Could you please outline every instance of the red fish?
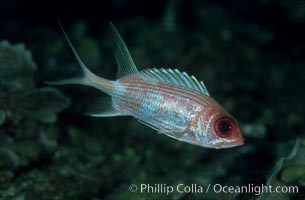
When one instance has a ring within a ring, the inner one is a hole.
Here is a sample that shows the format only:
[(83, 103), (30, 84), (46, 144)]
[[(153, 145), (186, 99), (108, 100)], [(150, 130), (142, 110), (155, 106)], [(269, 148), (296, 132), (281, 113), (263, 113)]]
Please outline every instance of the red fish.
[(83, 77), (51, 82), (46, 83), (57, 85), (70, 84), (80, 84), (94, 87), (109, 95), (109, 97), (103, 98), (94, 105), (87, 114), (94, 117), (127, 116), (132, 116), (144, 124), (156, 130), (158, 133), (166, 135), (181, 141), (205, 147), (214, 148), (226, 148), (241, 145), (243, 144), (243, 138), (237, 121), (219, 104), (211, 97), (203, 82), (199, 82), (196, 78), (176, 69), (149, 69), (138, 71), (134, 62), (123, 40), (113, 24), (110, 23), (116, 44), (114, 50), (115, 56), (118, 66), (117, 80), (112, 81), (99, 77), (91, 72), (84, 64), (81, 60), (61, 25), (60, 25), (66, 39), (84, 73)]

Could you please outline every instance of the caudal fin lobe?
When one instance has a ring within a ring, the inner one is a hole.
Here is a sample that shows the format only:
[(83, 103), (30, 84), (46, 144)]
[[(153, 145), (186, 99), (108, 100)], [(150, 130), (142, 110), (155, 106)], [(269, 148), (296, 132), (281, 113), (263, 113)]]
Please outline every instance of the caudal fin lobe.
[(101, 82), (101, 83), (106, 82), (107, 82), (107, 80), (99, 77), (92, 73), (85, 65), (80, 58), (77, 52), (71, 42), (60, 21), (58, 20), (59, 25), (63, 33), (65, 38), (73, 53), (76, 59), (82, 70), (83, 74), (83, 76), (81, 77), (74, 77), (69, 79), (56, 81), (45, 81), (46, 84), (55, 85), (77, 84), (86, 85), (95, 87), (94, 83), (97, 82), (93, 80), (97, 80)]

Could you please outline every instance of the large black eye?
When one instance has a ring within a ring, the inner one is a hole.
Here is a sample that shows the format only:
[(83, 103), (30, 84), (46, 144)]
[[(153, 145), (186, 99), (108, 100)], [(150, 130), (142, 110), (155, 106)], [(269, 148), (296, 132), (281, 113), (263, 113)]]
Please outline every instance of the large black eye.
[(215, 126), (215, 130), (218, 135), (224, 137), (228, 137), (232, 135), (234, 133), (236, 125), (235, 121), (232, 118), (228, 117), (222, 117), (216, 121)]

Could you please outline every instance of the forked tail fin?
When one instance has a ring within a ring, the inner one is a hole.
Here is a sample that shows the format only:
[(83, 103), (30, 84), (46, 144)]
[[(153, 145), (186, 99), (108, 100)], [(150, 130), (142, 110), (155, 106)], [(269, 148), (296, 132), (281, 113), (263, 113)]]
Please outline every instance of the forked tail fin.
[(71, 42), (62, 25), (58, 19), (58, 21), (59, 25), (64, 35), (64, 36), (74, 55), (77, 60), (77, 61), (81, 68), (83, 73), (83, 76), (81, 77), (74, 77), (69, 79), (56, 81), (45, 81), (46, 84), (55, 85), (77, 84), (79, 84), (91, 86), (96, 87), (96, 83), (98, 82), (102, 84), (104, 83), (109, 85), (108, 80), (102, 78), (97, 76), (90, 71), (85, 65), (80, 58), (74, 47)]
[[(82, 70), (84, 75), (81, 77), (76, 77), (64, 80), (56, 81), (46, 81), (45, 83), (53, 85), (79, 84), (90, 86), (94, 87), (107, 93), (108, 94), (120, 94), (124, 92), (124, 88), (119, 83), (115, 81), (111, 81), (100, 77), (92, 73), (85, 65), (80, 58), (78, 54), (72, 44), (64, 29), (59, 20), (58, 21), (59, 25), (76, 59)], [(118, 66), (118, 72), (117, 77), (120, 78), (127, 75), (134, 74), (138, 73), (136, 66), (129, 52), (127, 47), (119, 33), (112, 23), (110, 23), (115, 44), (114, 49), (115, 56)]]

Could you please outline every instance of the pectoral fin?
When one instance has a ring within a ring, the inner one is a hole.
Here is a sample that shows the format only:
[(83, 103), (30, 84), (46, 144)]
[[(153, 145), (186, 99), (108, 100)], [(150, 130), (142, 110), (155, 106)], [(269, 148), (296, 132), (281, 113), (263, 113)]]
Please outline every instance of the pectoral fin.
[(147, 126), (157, 131), (158, 134), (164, 134), (175, 139), (178, 139), (179, 140), (187, 134), (187, 131), (184, 129), (178, 129), (172, 130), (160, 129), (155, 126), (152, 125), (145, 122), (141, 120), (138, 120), (138, 121)]
[(182, 130), (164, 130), (166, 129), (162, 130), (161, 130), (155, 126), (152, 125), (145, 122), (141, 120), (138, 120), (139, 122), (157, 131), (159, 135), (160, 134), (169, 134), (173, 132), (179, 132)]
[(184, 137), (187, 133), (185, 130), (179, 129), (175, 129), (177, 130), (159, 130), (158, 133), (167, 135), (168, 136), (179, 140)]
[(159, 129), (156, 127), (145, 122), (141, 120), (138, 120), (139, 122), (155, 130), (159, 132)]

